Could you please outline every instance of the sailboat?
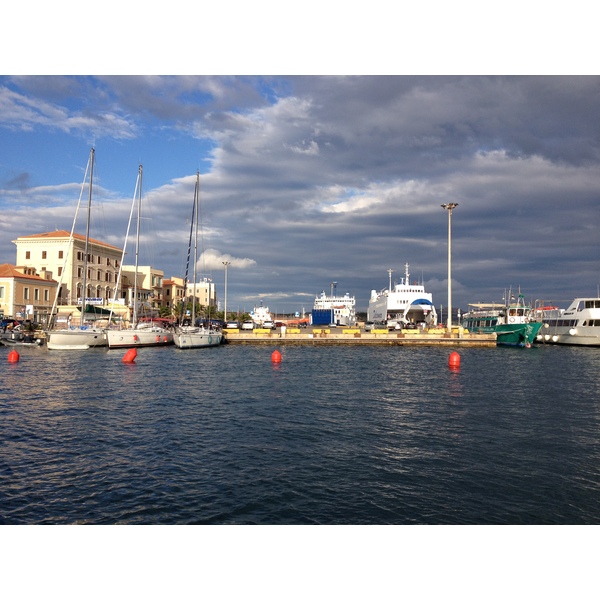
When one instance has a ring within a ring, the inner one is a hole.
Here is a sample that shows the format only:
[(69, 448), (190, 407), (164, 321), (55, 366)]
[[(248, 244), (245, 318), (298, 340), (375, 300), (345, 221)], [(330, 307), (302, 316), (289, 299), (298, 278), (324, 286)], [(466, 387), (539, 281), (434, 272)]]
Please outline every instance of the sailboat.
[[(108, 329), (106, 335), (109, 348), (120, 348), (169, 345), (173, 343), (173, 332), (151, 321), (140, 322), (138, 318), (138, 286), (139, 249), (142, 195), (142, 184), (143, 166), (139, 165), (138, 173), (124, 245), (122, 258), (115, 291), (115, 295), (119, 288), (129, 234), (134, 213), (137, 206), (137, 220), (133, 300), (131, 328)], [(113, 298), (113, 307), (116, 299)]]
[(181, 349), (217, 346), (221, 344), (223, 335), (222, 331), (214, 329), (212, 326), (206, 327), (196, 325), (195, 307), (196, 303), (195, 295), (197, 275), (197, 252), (198, 232), (199, 210), (199, 172), (197, 172), (188, 249), (186, 272), (184, 283), (184, 292), (187, 288), (189, 269), (190, 257), (192, 246), (192, 241), (194, 241), (193, 266), (193, 279), (194, 291), (192, 303), (190, 325), (184, 325), (183, 305), (181, 318), (182, 320), (177, 328), (173, 337), (174, 344)]
[[(84, 321), (86, 317), (96, 316), (94, 307), (87, 305), (87, 280), (89, 248), (89, 238), (93, 176), (95, 156), (95, 151), (92, 146), (82, 185), (82, 195), (85, 188), (88, 171), (89, 173), (88, 198), (83, 274), (83, 278), (81, 290), (81, 309), (80, 325), (61, 330), (53, 329), (46, 332), (48, 350), (78, 350), (106, 346), (107, 344), (105, 330), (94, 325), (85, 325)], [(71, 232), (69, 248), (73, 248), (73, 236), (79, 204), (76, 213)], [(56, 299), (51, 314), (54, 315), (56, 307)]]

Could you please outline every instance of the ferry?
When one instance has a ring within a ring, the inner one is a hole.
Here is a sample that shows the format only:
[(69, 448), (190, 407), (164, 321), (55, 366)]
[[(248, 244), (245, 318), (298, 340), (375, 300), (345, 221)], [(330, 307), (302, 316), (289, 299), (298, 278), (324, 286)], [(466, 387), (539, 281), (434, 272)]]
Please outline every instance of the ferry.
[(523, 294), (519, 294), (517, 302), (505, 304), (469, 304), (469, 311), (463, 315), (462, 327), (473, 333), (495, 333), (497, 337), (497, 345), (506, 346), (531, 347), (537, 336), (543, 322), (536, 320), (534, 312), (531, 307), (525, 304)]
[(352, 326), (356, 325), (355, 297), (346, 292), (344, 296), (337, 296), (332, 289), (332, 295), (327, 296), (324, 291), (319, 295), (315, 297), (311, 319), (313, 325), (319, 325)]
[(575, 298), (566, 310), (558, 309), (554, 307), (542, 310), (541, 319), (543, 323), (543, 328), (538, 334), (536, 340), (538, 342), (553, 344), (595, 346), (600, 346), (600, 297), (594, 298)]
[(389, 287), (380, 291), (372, 290), (367, 313), (367, 320), (374, 323), (386, 324), (389, 330), (422, 326), (430, 328), (437, 326), (437, 314), (433, 302), (431, 293), (425, 292), (424, 286), (414, 283), (410, 284), (409, 264), (405, 262), (405, 269), (404, 276), (399, 283), (392, 284), (392, 269), (388, 269), (389, 279)]

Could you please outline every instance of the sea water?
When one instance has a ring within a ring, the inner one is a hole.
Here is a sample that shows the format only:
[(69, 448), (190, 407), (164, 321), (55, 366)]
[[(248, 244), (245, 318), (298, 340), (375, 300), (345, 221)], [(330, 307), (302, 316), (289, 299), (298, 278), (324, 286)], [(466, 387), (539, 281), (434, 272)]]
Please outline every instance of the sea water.
[[(49, 351), (45, 348), (21, 349), (18, 363), (8, 363), (8, 349), (0, 350), (0, 524), (600, 524), (600, 349), (556, 347), (460, 349), (460, 369), (448, 368), (450, 350), (432, 347), (302, 346), (231, 345), (183, 351), (173, 347), (139, 349), (135, 364), (122, 363), (125, 350)], [(281, 351), (281, 363), (271, 362), (274, 349)]]

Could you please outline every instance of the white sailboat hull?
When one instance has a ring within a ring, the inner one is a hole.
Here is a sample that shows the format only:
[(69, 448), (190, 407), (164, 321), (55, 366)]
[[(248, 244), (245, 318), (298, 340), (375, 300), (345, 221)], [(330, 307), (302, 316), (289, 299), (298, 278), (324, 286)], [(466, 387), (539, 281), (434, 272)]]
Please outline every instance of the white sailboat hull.
[(47, 332), (47, 346), (49, 350), (83, 350), (91, 348), (107, 346), (106, 334), (104, 330), (95, 328), (90, 328), (86, 329), (73, 329)]
[(107, 330), (106, 335), (109, 348), (149, 347), (152, 346), (163, 346), (173, 344), (173, 333), (161, 328), (149, 328), (147, 329)]
[(222, 332), (218, 331), (213, 331), (200, 328), (179, 328), (173, 336), (173, 341), (176, 347), (183, 349), (208, 347), (217, 346), (222, 343)]

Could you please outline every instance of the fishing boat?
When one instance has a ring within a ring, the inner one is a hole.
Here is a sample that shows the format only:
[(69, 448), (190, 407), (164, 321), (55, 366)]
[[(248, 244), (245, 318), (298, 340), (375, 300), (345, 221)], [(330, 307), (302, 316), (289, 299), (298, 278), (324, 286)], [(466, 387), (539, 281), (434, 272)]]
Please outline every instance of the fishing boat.
[(207, 326), (197, 324), (195, 311), (196, 303), (196, 298), (195, 294), (197, 277), (197, 255), (199, 220), (199, 172), (197, 172), (192, 213), (185, 278), (184, 283), (184, 290), (187, 290), (191, 254), (193, 249), (193, 291), (190, 315), (184, 315), (184, 307), (185, 297), (182, 303), (181, 318), (180, 323), (176, 328), (173, 338), (174, 344), (181, 349), (200, 348), (217, 346), (222, 343), (223, 335), (222, 331), (213, 327), (209, 318)]
[[(70, 326), (66, 329), (51, 329), (46, 332), (48, 350), (79, 350), (107, 346), (107, 340), (104, 328), (96, 326), (95, 321), (98, 316), (98, 310), (88, 304), (87, 291), (87, 275), (88, 271), (90, 220), (91, 209), (95, 150), (91, 148), (82, 186), (82, 190), (71, 232), (70, 242), (72, 242), (79, 206), (86, 184), (88, 172), (89, 172), (87, 214), (84, 261), (82, 273), (83, 277), (81, 291), (81, 307), (80, 326)], [(51, 313), (54, 317), (56, 308), (56, 299)], [(94, 321), (90, 324), (85, 324), (85, 319)], [(101, 310), (101, 317), (105, 316)]]
[(551, 344), (594, 346), (600, 346), (600, 297), (574, 298), (567, 310), (558, 309), (554, 307), (550, 310), (542, 310), (541, 318), (543, 327), (537, 336), (536, 341)]
[(388, 288), (380, 291), (372, 290), (367, 313), (367, 321), (378, 323), (385, 323), (389, 329), (401, 329), (405, 327), (416, 327), (420, 325), (427, 327), (434, 327), (437, 323), (437, 316), (433, 302), (431, 293), (425, 292), (424, 286), (416, 283), (410, 283), (409, 264), (405, 262), (405, 276), (397, 283), (392, 284), (392, 269), (388, 269), (389, 281)]
[(519, 293), (517, 301), (513, 303), (501, 304), (497, 303), (487, 304), (469, 304), (469, 310), (463, 316), (461, 325), (470, 332), (487, 334), (495, 333), (497, 337), (497, 345), (504, 346), (531, 347), (542, 325), (541, 321), (537, 320), (531, 306), (525, 304), (523, 294)]
[[(159, 324), (148, 321), (140, 322), (138, 316), (138, 279), (142, 191), (143, 168), (140, 163), (130, 214), (117, 281), (115, 289), (115, 296), (120, 286), (121, 278), (126, 251), (127, 243), (134, 214), (136, 212), (137, 218), (135, 253), (134, 282), (133, 290), (131, 326), (126, 328), (108, 329), (106, 335), (109, 348), (123, 348), (153, 346), (161, 346), (173, 344), (173, 335), (172, 331), (163, 327)], [(113, 298), (113, 307), (117, 299)]]

